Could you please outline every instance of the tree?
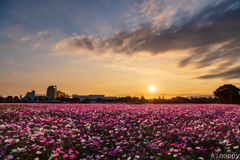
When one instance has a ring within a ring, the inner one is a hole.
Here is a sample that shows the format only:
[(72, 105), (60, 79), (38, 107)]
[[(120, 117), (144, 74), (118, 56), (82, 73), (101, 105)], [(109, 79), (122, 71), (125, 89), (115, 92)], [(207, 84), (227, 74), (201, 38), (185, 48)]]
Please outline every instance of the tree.
[(5, 100), (5, 98), (1, 97), (0, 98), (0, 102), (4, 102)]
[(19, 102), (19, 97), (17, 96), (14, 97), (14, 102)]
[(13, 101), (13, 97), (11, 96), (9, 96), (6, 98), (7, 102), (12, 102)]
[(21, 101), (22, 103), (26, 103), (28, 101), (24, 98), (22, 98)]
[(41, 97), (40, 96), (39, 101), (43, 102), (43, 98)]
[(91, 100), (89, 98), (85, 98), (82, 102), (83, 103), (91, 103)]
[(229, 104), (234, 103), (238, 103), (240, 98), (240, 97), (239, 93), (240, 89), (235, 86), (231, 84), (226, 84), (222, 86), (221, 86), (213, 92), (216, 97), (217, 97), (219, 102), (221, 103), (225, 103)]
[(171, 102), (175, 102), (176, 100), (176, 98), (174, 96), (172, 99), (171, 97)]
[(79, 103), (80, 101), (80, 99), (75, 97), (76, 98), (73, 98), (69, 101), (72, 103)]
[(141, 95), (141, 100), (140, 98), (141, 103), (146, 103), (146, 101), (145, 97)]
[(35, 97), (34, 99), (34, 103), (35, 102), (39, 99)]
[(32, 100), (29, 96), (28, 98), (28, 102), (31, 102)]

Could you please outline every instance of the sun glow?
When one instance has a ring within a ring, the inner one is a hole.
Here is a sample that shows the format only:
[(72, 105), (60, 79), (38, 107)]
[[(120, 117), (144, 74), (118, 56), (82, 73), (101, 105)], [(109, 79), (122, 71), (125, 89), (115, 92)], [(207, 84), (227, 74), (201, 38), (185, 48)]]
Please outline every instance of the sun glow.
[(154, 86), (150, 86), (149, 89), (151, 92), (155, 91), (155, 87)]

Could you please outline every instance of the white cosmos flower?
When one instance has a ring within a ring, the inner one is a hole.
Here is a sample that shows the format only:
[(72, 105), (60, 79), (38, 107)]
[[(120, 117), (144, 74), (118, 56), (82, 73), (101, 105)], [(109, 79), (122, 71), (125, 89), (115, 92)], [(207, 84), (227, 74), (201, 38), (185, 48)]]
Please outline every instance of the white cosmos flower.
[(141, 157), (139, 155), (135, 155), (135, 158), (139, 159)]

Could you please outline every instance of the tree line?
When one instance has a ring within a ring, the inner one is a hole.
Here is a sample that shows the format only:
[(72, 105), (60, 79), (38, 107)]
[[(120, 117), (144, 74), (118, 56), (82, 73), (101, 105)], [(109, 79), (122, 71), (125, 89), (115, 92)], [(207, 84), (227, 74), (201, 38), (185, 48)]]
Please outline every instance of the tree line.
[[(71, 103), (120, 103), (141, 104), (149, 103), (154, 104), (158, 104), (185, 103), (214, 103), (235, 104), (240, 104), (240, 89), (233, 85), (229, 84), (224, 84), (226, 85), (221, 86), (213, 92), (214, 96), (215, 97), (201, 97), (195, 98), (197, 97), (189, 97), (191, 98), (176, 96), (178, 97), (173, 97), (170, 99), (163, 99), (159, 98), (147, 99), (146, 100), (144, 96), (138, 97), (130, 97), (132, 96), (119, 97), (116, 99), (103, 99), (99, 98), (95, 100), (90, 100), (92, 99), (87, 98), (82, 101), (81, 102), (79, 98), (70, 98), (60, 97), (55, 99), (59, 101), (59, 102), (66, 103), (64, 102)], [(22, 99), (20, 100), (17, 96), (13, 97), (12, 96), (8, 96), (7, 98), (0, 97), (0, 102), (5, 103), (28, 103), (37, 102), (37, 98), (31, 99)], [(49, 103), (48, 98), (42, 99), (44, 98), (39, 98), (38, 103)]]

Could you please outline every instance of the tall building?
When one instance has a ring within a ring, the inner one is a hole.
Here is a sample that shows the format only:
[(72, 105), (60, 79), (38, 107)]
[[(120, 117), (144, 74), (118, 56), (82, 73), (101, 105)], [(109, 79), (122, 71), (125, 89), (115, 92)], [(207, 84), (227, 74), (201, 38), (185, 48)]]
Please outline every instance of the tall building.
[(53, 86), (49, 86), (47, 89), (47, 94), (46, 94), (48, 99), (56, 99), (57, 97), (57, 86), (55, 85), (51, 85)]
[(63, 97), (65, 97), (65, 93), (60, 91), (57, 91), (57, 96), (58, 98)]

